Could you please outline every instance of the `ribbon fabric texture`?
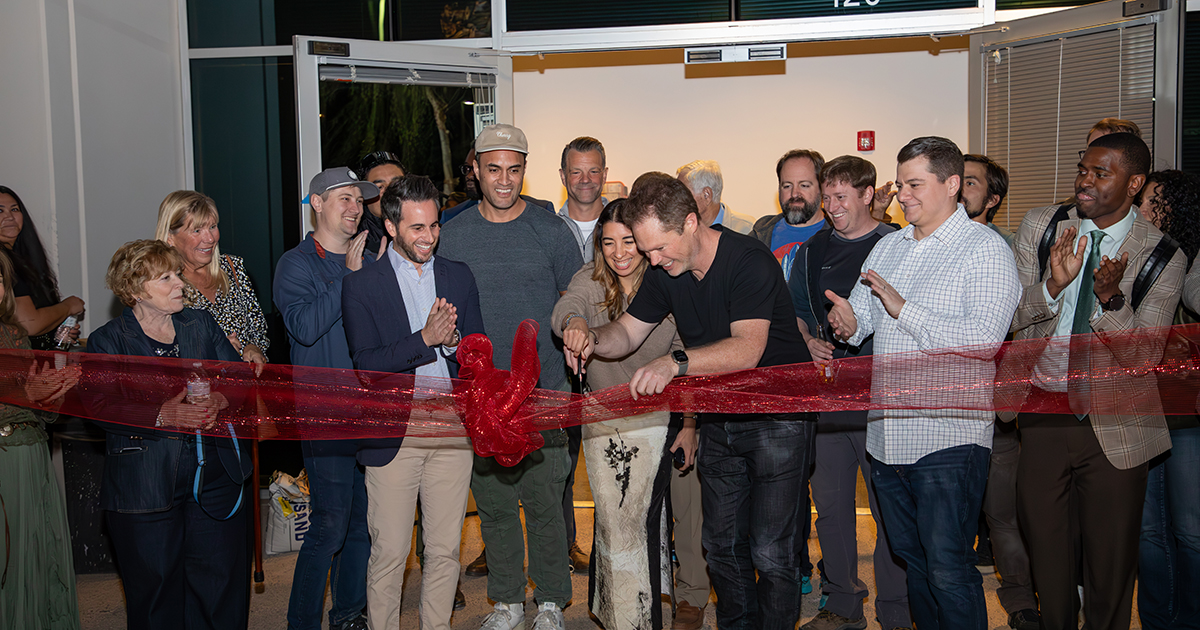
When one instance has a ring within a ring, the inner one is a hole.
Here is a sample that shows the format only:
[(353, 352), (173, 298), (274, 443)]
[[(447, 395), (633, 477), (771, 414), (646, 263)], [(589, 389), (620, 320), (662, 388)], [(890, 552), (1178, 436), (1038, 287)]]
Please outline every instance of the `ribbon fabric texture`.
[[(954, 409), (993, 410), (1007, 420), (1018, 412), (1067, 413), (1085, 396), (1093, 418), (1134, 414), (1157, 416), (1195, 414), (1200, 391), (1200, 324), (1108, 334), (1097, 334), (835, 360), (826, 369), (807, 363), (675, 379), (661, 395), (633, 398), (624, 385), (582, 396), (535, 388), (540, 370), (536, 350), (536, 323), (526, 321), (517, 332), (511, 371), (497, 370), (492, 363), (491, 341), (481, 335), (468, 336), (458, 348), (461, 380), (269, 364), (258, 378), (249, 363), (203, 362), (201, 368), (213, 391), (233, 402), (211, 426), (159, 428), (192, 433), (262, 439), (353, 439), (403, 436), (407, 438), (470, 436), (478, 453), (511, 465), (542, 445), (542, 431), (666, 410), (740, 414), (902, 409)], [(54, 410), (27, 399), (22, 384), (32, 362), (80, 366), (80, 383), (67, 394), (57, 412), (107, 423), (153, 429), (162, 403), (187, 387), (188, 378), (195, 378), (195, 360), (16, 350), (0, 351), (0, 403)], [(1048, 357), (1072, 355), (1066, 374), (1050, 378), (1037, 368)]]

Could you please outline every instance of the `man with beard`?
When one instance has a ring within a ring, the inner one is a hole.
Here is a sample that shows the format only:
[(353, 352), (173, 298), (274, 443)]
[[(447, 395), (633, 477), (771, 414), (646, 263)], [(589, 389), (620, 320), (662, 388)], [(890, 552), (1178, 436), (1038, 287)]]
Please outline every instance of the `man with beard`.
[[(1038, 610), (1030, 575), (1028, 551), (1019, 531), (1016, 494), (1016, 471), (1020, 453), (1020, 443), (1015, 423), (997, 422), (995, 426), (990, 464), (976, 549), (978, 558), (977, 565), (983, 571), (995, 565), (1001, 582), (997, 594), (1002, 606), (1009, 614), (1008, 625), (1016, 630), (1037, 630), (1040, 626)], [(988, 226), (1012, 245), (1014, 234), (992, 222), (1008, 190), (1008, 175), (1005, 169), (987, 156), (968, 154), (964, 156), (964, 182), (960, 200), (972, 220)]]
[[(551, 338), (550, 316), (556, 302), (583, 263), (574, 236), (560, 217), (537, 208), (520, 196), (529, 148), (523, 131), (511, 125), (499, 124), (486, 127), (475, 141), (476, 158), (474, 167), (482, 195), (481, 201), (443, 228), (438, 254), (467, 264), (476, 278), (484, 324), (493, 345), (495, 368), (510, 370), (514, 336), (522, 320), (531, 319), (539, 323), (537, 348), (541, 366), (539, 387), (567, 391), (567, 376)], [(482, 627), (488, 630), (507, 630), (525, 626), (524, 603), (527, 580), (524, 569), (526, 546), (522, 536), (521, 507), (524, 511), (528, 541), (529, 575), (536, 585), (534, 595), (540, 606), (533, 628), (563, 628), (562, 609), (571, 599), (568, 547), (563, 516), (564, 485), (569, 472), (566, 431), (557, 429), (542, 432), (546, 444), (513, 467), (503, 466), (493, 458), (475, 457), (471, 486), (481, 520), (483, 540), (487, 548), (488, 597), (497, 603)]]
[(364, 199), (368, 213), (364, 213), (360, 226), (360, 230), (368, 232), (367, 242), (365, 246), (365, 251), (380, 257), (384, 254), (381, 245), (389, 239), (383, 224), (380, 205), (382, 193), (388, 186), (397, 181), (407, 173), (396, 155), (388, 151), (376, 151), (361, 158), (358, 172), (365, 180), (375, 185), (381, 194), (371, 199)]
[[(1101, 342), (1111, 333), (1170, 326), (1179, 298), (1186, 266), (1186, 254), (1177, 250), (1136, 308), (1124, 300), (1163, 236), (1133, 205), (1152, 163), (1146, 143), (1132, 133), (1118, 132), (1094, 138), (1080, 160), (1075, 181), (1075, 203), (1056, 224), (1057, 237), (1042, 268), (1038, 247), (1060, 207), (1050, 206), (1029, 211), (1017, 232), (1014, 248), (1023, 294), (1011, 327), (1016, 339), (1050, 338), (1046, 349), (1031, 365), (1032, 398), (1066, 394), (1072, 414), (1020, 413), (1021, 451), (1017, 472), (1017, 494), (1021, 531), (1029, 545), (1032, 573), (1045, 630), (1077, 628), (1077, 572), (1082, 558), (1083, 610), (1088, 627), (1111, 630), (1129, 629), (1148, 461), (1170, 448), (1170, 439), (1158, 396), (1155, 374), (1138, 368), (1159, 363), (1166, 336), (1144, 334), (1148, 338), (1122, 346), (1088, 342), (1090, 332)], [(1103, 387), (1086, 387), (1076, 375), (1110, 374)], [(1030, 373), (1003, 360), (1000, 368), (1016, 378)], [(1118, 405), (1134, 410), (1123, 414), (1112, 413)]]
[[(856, 532), (856, 479), (860, 468), (866, 481), (869, 502), (877, 531), (873, 560), (877, 593), (875, 609), (883, 630), (911, 627), (904, 569), (895, 560), (888, 545), (866, 454), (867, 411), (820, 412), (815, 447), (815, 466), (811, 479), (812, 495), (818, 514), (816, 524), (823, 557), (821, 611), (815, 618), (802, 626), (802, 630), (845, 630), (867, 627), (862, 604), (869, 591), (858, 576), (858, 552)], [(871, 206), (875, 191), (876, 171), (873, 165), (860, 157), (847, 155), (826, 163), (820, 174), (821, 196), (830, 227), (822, 230), (798, 247), (789, 284), (798, 324), (813, 357), (818, 363), (854, 356), (871, 356), (874, 342), (870, 337), (857, 347), (831, 343), (826, 322), (830, 301), (823, 295), (827, 289), (846, 299), (859, 280), (861, 266), (876, 243), (895, 228), (872, 219)]]
[(752, 227), (752, 218), (733, 211), (725, 206), (721, 199), (723, 188), (723, 177), (718, 163), (711, 160), (697, 160), (678, 168), (676, 175), (679, 180), (684, 183), (692, 194), (699, 208), (701, 221), (710, 226), (721, 225), (741, 234), (749, 234)]
[[(404, 176), (381, 194), (382, 221), (393, 244), (380, 261), (344, 278), (341, 300), (347, 339), (355, 369), (416, 375), (419, 388), (449, 389), (448, 379), (459, 376), (455, 354), (460, 338), (484, 331), (475, 279), (467, 265), (433, 255), (439, 236), (438, 208), (439, 190), (426, 176)], [(371, 552), (367, 572), (368, 623), (372, 629), (398, 628), (405, 566), (413, 536), (399, 524), (412, 522), (420, 497), (424, 550), (422, 558), (421, 627), (449, 630), (458, 574), (460, 537), (472, 462), (471, 443), (465, 437), (420, 440), (380, 439), (359, 450), (358, 459), (365, 467)], [(415, 404), (410, 419), (420, 418)]]
[(1011, 248), (1014, 237), (1013, 232), (992, 223), (1007, 193), (1008, 187), (1008, 173), (1001, 165), (985, 155), (967, 154), (964, 157), (964, 179), (961, 200), (969, 218), (990, 228), (1005, 239)]
[(753, 235), (769, 247), (782, 267), (786, 278), (790, 278), (791, 265), (796, 248), (825, 226), (825, 218), (821, 210), (821, 196), (819, 179), (825, 160), (818, 151), (799, 149), (790, 151), (779, 159), (776, 169), (779, 186), (778, 191), (781, 214), (761, 217), (753, 226)]

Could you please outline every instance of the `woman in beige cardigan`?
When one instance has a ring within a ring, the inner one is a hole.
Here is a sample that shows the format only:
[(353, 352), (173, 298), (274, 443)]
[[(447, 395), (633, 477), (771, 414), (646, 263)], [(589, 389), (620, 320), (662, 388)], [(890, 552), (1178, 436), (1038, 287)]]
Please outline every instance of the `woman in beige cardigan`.
[[(673, 582), (668, 550), (669, 530), (665, 502), (671, 469), (671, 452), (682, 448), (688, 466), (693, 462), (696, 442), (694, 420), (686, 419), (683, 428), (668, 428), (668, 412), (655, 412), (583, 426), (583, 446), (595, 507), (593, 554), (590, 569), (590, 609), (608, 630), (646, 630), (662, 628), (660, 593), (670, 592)], [(568, 348), (581, 344), (592, 327), (604, 325), (617, 318), (630, 303), (650, 262), (638, 251), (630, 228), (623, 221), (623, 200), (615, 200), (602, 211), (595, 228), (595, 259), (575, 274), (568, 289), (556, 305), (551, 322), (555, 332)], [(657, 326), (639, 349), (618, 361), (593, 356), (586, 367), (586, 384), (593, 391), (628, 383), (637, 369), (681, 346), (672, 317)]]

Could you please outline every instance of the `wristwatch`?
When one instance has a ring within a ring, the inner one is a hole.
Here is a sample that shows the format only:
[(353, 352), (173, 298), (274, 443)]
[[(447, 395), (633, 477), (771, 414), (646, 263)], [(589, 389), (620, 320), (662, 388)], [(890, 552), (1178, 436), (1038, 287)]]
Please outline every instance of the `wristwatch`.
[(1100, 303), (1101, 308), (1105, 312), (1117, 311), (1121, 309), (1125, 306), (1125, 295), (1118, 293), (1111, 296), (1107, 302)]
[(676, 376), (682, 376), (686, 374), (688, 366), (688, 355), (682, 350), (676, 350), (671, 353), (671, 357), (678, 369)]

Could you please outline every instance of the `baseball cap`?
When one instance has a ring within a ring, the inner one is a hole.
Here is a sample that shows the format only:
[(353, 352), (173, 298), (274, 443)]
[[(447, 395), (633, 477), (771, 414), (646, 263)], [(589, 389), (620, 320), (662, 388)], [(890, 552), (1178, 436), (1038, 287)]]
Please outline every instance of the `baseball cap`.
[(370, 182), (360, 181), (357, 175), (347, 167), (333, 167), (322, 171), (311, 180), (309, 188), (309, 196), (305, 201), (309, 200), (312, 196), (321, 194), (337, 188), (353, 185), (359, 188), (365, 198), (371, 198), (378, 197), (380, 193), (378, 188)]
[(524, 154), (528, 154), (528, 144), (524, 133), (517, 127), (506, 124), (495, 124), (485, 128), (476, 139), (474, 147), (477, 155), (490, 151), (501, 150), (515, 151)]

